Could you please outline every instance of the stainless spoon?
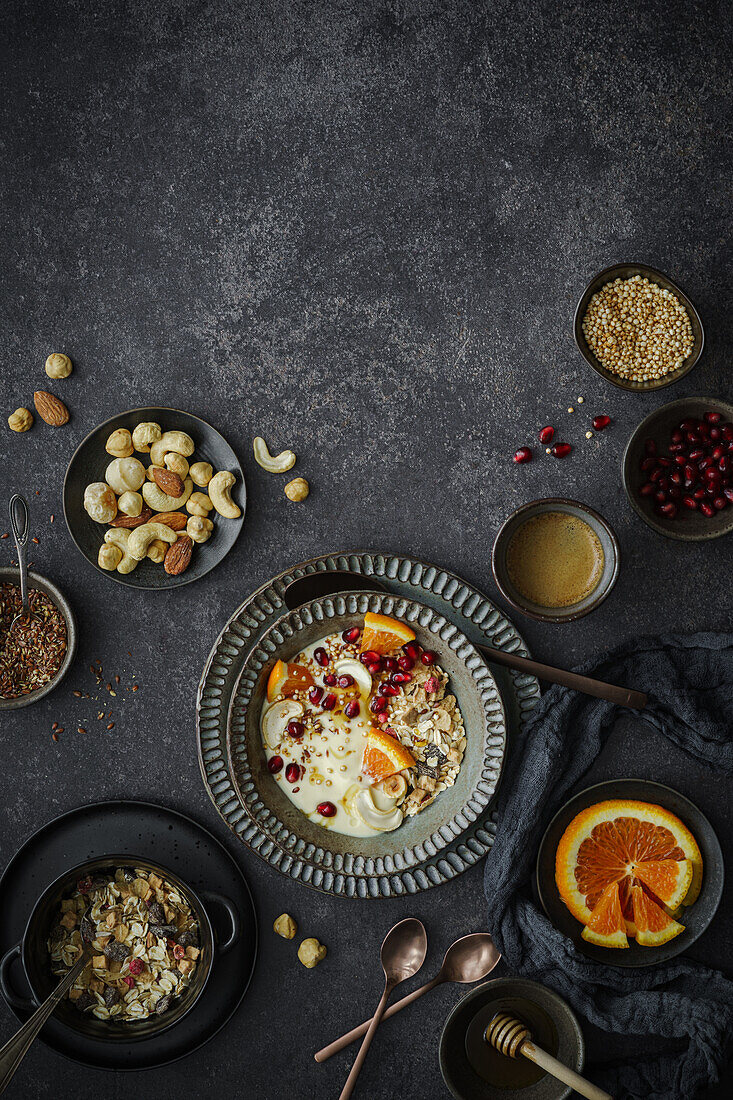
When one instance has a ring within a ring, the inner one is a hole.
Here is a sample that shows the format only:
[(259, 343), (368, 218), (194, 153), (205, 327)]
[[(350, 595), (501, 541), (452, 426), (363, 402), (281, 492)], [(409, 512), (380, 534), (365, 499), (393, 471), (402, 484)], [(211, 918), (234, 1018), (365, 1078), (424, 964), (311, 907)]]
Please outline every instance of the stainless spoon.
[[(440, 984), (450, 982), (469, 984), (485, 978), (499, 962), (501, 956), (489, 933), (475, 933), (460, 938), (451, 945), (446, 952), (439, 972), (432, 980), (395, 1003), (385, 1010), (383, 1018), (388, 1019)], [(327, 1046), (318, 1051), (314, 1056), (316, 1062), (323, 1062), (366, 1033), (371, 1021), (367, 1020)]]
[(339, 1100), (347, 1100), (351, 1095), (362, 1067), (372, 1040), (383, 1014), (388, 997), (396, 986), (417, 972), (422, 966), (427, 950), (427, 935), (422, 922), (415, 918), (408, 918), (401, 921), (390, 930), (382, 943), (380, 955), (382, 966), (385, 976), (385, 985), (383, 993), (341, 1094)]
[[(611, 684), (567, 670), (547, 665), (513, 653), (478, 645), (477, 649), (491, 662), (534, 676), (541, 680), (569, 687), (588, 695), (600, 698), (621, 706), (643, 709), (648, 701), (647, 695), (642, 692)], [(308, 574), (290, 582), (284, 590), (283, 601), (288, 609), (292, 610), (313, 599), (339, 591), (358, 590), (388, 591), (385, 585), (371, 577), (334, 570)]]
[(29, 518), (27, 502), (20, 494), (14, 494), (9, 503), (9, 516), (16, 547), (20, 577), (21, 601), (21, 609), (10, 623), (9, 631), (12, 631), (16, 624), (20, 622), (27, 622), (31, 620), (41, 623), (41, 619), (32, 612), (29, 607), (27, 565), (26, 556), (29, 528)]
[(49, 996), (18, 1031), (0, 1050), (0, 1095), (4, 1092), (27, 1052), (48, 1018), (53, 1012), (65, 994), (71, 987), (82, 972), (91, 961), (91, 954), (88, 950), (72, 968)]

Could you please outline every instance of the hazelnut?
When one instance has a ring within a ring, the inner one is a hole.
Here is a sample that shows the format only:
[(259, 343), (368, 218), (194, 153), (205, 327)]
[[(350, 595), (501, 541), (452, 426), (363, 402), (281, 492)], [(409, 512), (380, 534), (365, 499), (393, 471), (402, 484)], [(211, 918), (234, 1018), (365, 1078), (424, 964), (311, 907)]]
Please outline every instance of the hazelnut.
[(290, 940), (294, 938), (297, 933), (297, 924), (293, 918), (287, 913), (283, 913), (274, 921), (273, 928), (274, 932), (283, 938)]
[(285, 494), (290, 501), (298, 502), (306, 499), (309, 494), (310, 489), (308, 481), (302, 477), (298, 477), (287, 483), (284, 489)]
[(132, 456), (134, 447), (133, 449), (131, 434), (127, 429), (120, 428), (111, 433), (106, 442), (105, 449), (109, 454), (116, 458), (126, 458)]
[(196, 492), (191, 495), (186, 503), (186, 510), (193, 516), (200, 516), (205, 517), (213, 507), (212, 501), (207, 494), (200, 492)]
[(191, 539), (197, 543), (204, 543), (210, 538), (213, 531), (213, 522), (208, 518), (197, 515), (193, 515), (187, 520), (186, 532)]
[(320, 943), (316, 938), (308, 938), (303, 941), (298, 949), (298, 958), (305, 967), (310, 969), (313, 968), (326, 957), (327, 951), (326, 947)]
[(135, 450), (141, 453), (149, 453), (151, 444), (160, 439), (162, 434), (160, 426), (154, 422), (141, 422), (134, 429), (132, 435), (132, 440)]
[(46, 373), (50, 378), (59, 379), (68, 377), (72, 371), (72, 364), (70, 358), (66, 355), (62, 353), (52, 353), (48, 357), (45, 363), (45, 369)]
[(164, 464), (167, 469), (179, 475), (183, 480), (189, 475), (189, 464), (187, 459), (183, 456), (175, 452), (171, 451), (164, 456)]
[(200, 461), (191, 465), (189, 471), (189, 475), (195, 484), (200, 487), (205, 487), (213, 477), (213, 468), (209, 462)]
[(11, 430), (20, 433), (27, 431), (31, 428), (34, 419), (32, 413), (26, 408), (20, 407), (8, 417), (8, 424)]

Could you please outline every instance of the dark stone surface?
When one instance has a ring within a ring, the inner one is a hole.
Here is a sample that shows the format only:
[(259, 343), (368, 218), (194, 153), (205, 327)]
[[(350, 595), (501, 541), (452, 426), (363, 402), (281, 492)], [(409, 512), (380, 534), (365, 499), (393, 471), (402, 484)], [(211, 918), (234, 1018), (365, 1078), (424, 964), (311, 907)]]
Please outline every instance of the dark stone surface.
[[(412, 903), (341, 903), (292, 885), (230, 839), (202, 790), (194, 748), (194, 695), (202, 664), (224, 620), (250, 590), (286, 564), (324, 550), (360, 546), (411, 552), (447, 565), (493, 593), (488, 557), (497, 526), (517, 504), (540, 495), (573, 495), (600, 508), (618, 531), (624, 560), (617, 588), (597, 613), (572, 626), (519, 623), (536, 654), (568, 664), (602, 653), (629, 635), (730, 625), (730, 540), (689, 546), (659, 538), (638, 520), (625, 501), (618, 472), (623, 444), (646, 411), (688, 393), (729, 396), (730, 312), (727, 294), (730, 162), (725, 155), (731, 86), (724, 5), (673, 2), (560, 3), (261, 2), (11, 2), (6, 5), (2, 192), (3, 416), (47, 386), (42, 364), (50, 350), (68, 351), (76, 365), (70, 380), (48, 384), (72, 409), (70, 426), (52, 430), (39, 421), (25, 437), (0, 429), (0, 508), (16, 488), (32, 497), (36, 567), (60, 583), (73, 601), (82, 631), (78, 661), (66, 684), (37, 706), (1, 720), (5, 755), (0, 857), (5, 864), (23, 838), (51, 816), (83, 802), (120, 795), (160, 800), (196, 815), (234, 849), (256, 893), (264, 941), (252, 991), (236, 1019), (208, 1048), (174, 1067), (129, 1080), (71, 1067), (38, 1045), (7, 1096), (123, 1097), (142, 1090), (163, 1100), (192, 1096), (335, 1097), (350, 1064), (344, 1055), (318, 1069), (309, 1054), (378, 1000), (377, 946), (389, 924), (410, 911), (426, 919), (431, 939), (428, 973), (455, 937), (484, 924), (480, 868)], [(169, 594), (128, 592), (87, 568), (70, 541), (61, 516), (60, 487), (72, 449), (98, 422), (123, 409), (153, 403), (183, 407), (208, 419), (225, 434), (245, 464), (251, 503), (243, 534), (225, 563), (196, 586)], [(698, 306), (708, 335), (704, 359), (678, 387), (645, 398), (617, 392), (588, 369), (571, 340), (572, 309), (588, 277), (611, 261), (645, 259), (678, 280)], [(444, 1097), (435, 1054), (441, 1024), (458, 991), (445, 987), (384, 1028), (364, 1069), (357, 1095), (377, 1100)], [(626, 734), (599, 774), (643, 774), (668, 782), (698, 800), (724, 835), (729, 792), (721, 780), (658, 746), (640, 760), (635, 738)], [(260, 432), (274, 447), (292, 446), (314, 491), (302, 506), (285, 501), (281, 482), (253, 464), (250, 440)], [(307, 973), (269, 927), (283, 909), (330, 947), (327, 962)], [(91, 658), (122, 679), (110, 733), (72, 689), (89, 690)], [(577, 447), (570, 459), (513, 467), (509, 456), (548, 422)], [(732, 931), (723, 912), (690, 954), (715, 964)], [(587, 422), (598, 411), (614, 417), (607, 433), (585, 441)], [(603, 1037), (590, 1035), (593, 1058), (621, 1055)], [(65, 727), (58, 745), (49, 739), (53, 720)], [(14, 1023), (2, 1007), (2, 1038)]]

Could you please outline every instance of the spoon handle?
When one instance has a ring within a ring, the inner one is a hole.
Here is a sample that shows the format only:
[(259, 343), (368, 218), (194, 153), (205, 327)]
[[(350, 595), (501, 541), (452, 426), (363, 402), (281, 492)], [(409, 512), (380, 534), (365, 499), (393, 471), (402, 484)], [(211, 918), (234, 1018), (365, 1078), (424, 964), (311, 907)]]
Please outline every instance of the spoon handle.
[[(314, 1056), (315, 1061), (320, 1063), (325, 1061), (348, 1046), (357, 1039), (366, 1034), (372, 1020), (367, 1020), (317, 1052)], [(388, 1007), (383, 1014), (383, 1019), (388, 1019), (440, 984), (442, 979), (438, 976), (432, 980)]]
[(371, 1022), (343, 1089), (338, 1100), (348, 1100), (352, 1093), (374, 1035), (383, 1015), (388, 997), (394, 987), (392, 983), (387, 981), (381, 998)]
[(20, 582), (22, 610), (25, 614), (28, 610), (28, 596), (26, 552), (29, 524), (28, 509), (26, 499), (19, 494), (14, 494), (9, 503), (9, 516), (17, 552), (20, 575)]
[(519, 655), (487, 647), (479, 646), (479, 650), (492, 662), (535, 676), (543, 681), (566, 686), (585, 694), (604, 699), (617, 705), (640, 709), (645, 707), (648, 700), (647, 695), (642, 692), (604, 682), (567, 670), (543, 664)]
[(85, 954), (67, 974), (44, 1002), (0, 1050), (0, 1095), (4, 1092), (28, 1050), (48, 1018), (53, 1012), (64, 995), (91, 960), (89, 956)]
[(525, 1040), (521, 1045), (519, 1053), (559, 1080), (573, 1089), (588, 1100), (613, 1100), (612, 1096), (590, 1082), (552, 1056), (529, 1040)]

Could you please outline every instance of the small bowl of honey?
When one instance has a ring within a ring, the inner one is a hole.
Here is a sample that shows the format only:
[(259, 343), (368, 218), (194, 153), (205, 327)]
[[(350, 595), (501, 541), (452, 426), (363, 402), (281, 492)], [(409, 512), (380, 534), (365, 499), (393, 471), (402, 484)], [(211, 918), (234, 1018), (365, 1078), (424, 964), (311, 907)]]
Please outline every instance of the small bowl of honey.
[(501, 593), (510, 604), (525, 615), (546, 622), (561, 623), (577, 620), (599, 606), (611, 591), (617, 578), (620, 561), (619, 545), (613, 530), (601, 515), (582, 502), (561, 498), (543, 498), (521, 506), (507, 519), (497, 534), (492, 550), (492, 572)]

